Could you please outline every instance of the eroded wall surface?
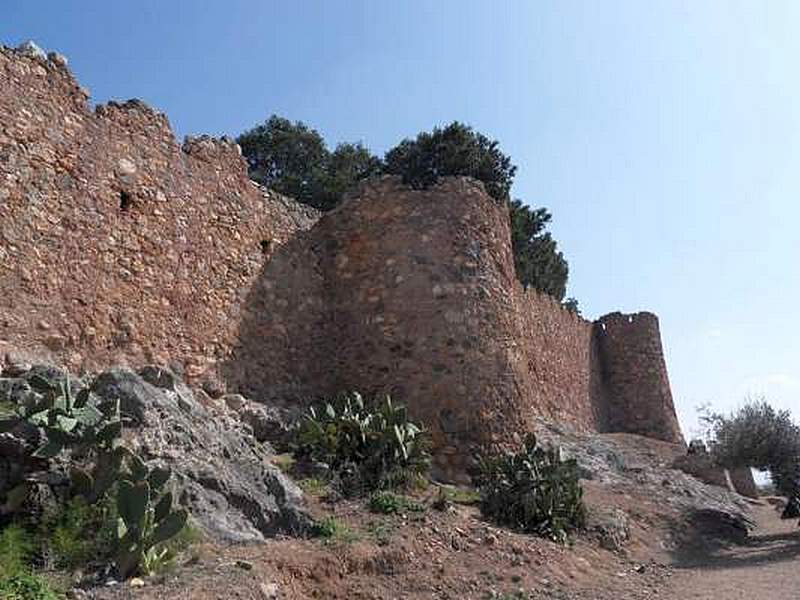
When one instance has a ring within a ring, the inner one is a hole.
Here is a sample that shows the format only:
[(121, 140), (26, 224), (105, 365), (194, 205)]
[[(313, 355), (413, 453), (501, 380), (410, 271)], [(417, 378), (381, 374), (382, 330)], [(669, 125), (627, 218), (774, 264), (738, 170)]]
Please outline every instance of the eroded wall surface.
[(190, 380), (208, 378), (258, 400), (304, 403), (344, 390), (391, 394), (431, 429), (439, 472), (447, 476), (467, 472), (480, 450), (514, 447), (539, 415), (583, 429), (637, 433), (677, 443), (683, 442), (672, 402), (656, 317), (648, 313), (608, 315), (594, 324), (571, 313), (549, 297), (522, 288), (514, 276), (507, 207), (489, 197), (480, 183), (464, 178), (445, 178), (430, 190), (412, 190), (393, 176), (366, 181), (338, 207), (323, 216), (250, 183), (237, 146), (230, 141), (199, 138), (177, 144), (165, 117), (137, 101), (88, 108), (87, 97), (61, 61), (40, 59), (5, 49), (0, 50), (0, 344), (43, 354), (76, 370), (119, 364), (182, 363)]
[(512, 265), (505, 210), (485, 193), (482, 184), (463, 178), (446, 179), (431, 190), (418, 191), (407, 188), (397, 178), (387, 177), (365, 184), (335, 212), (322, 219), (318, 228), (332, 242), (326, 246), (326, 272), (329, 283), (330, 321), (337, 350), (333, 353), (340, 386), (388, 394), (409, 404), (415, 416), (430, 427), (439, 460), (453, 471), (465, 471), (472, 459), (469, 449), (509, 444), (525, 427), (524, 416), (518, 411), (523, 393), (517, 384), (525, 364), (519, 346), (519, 329), (513, 307), (516, 281)]
[(60, 60), (42, 60), (3, 48), (0, 52), (0, 343), (46, 356), (77, 370), (116, 363), (182, 362), (190, 376), (198, 376), (224, 359), (239, 330), (240, 308), (269, 251), (315, 221), (317, 215), (291, 201), (257, 189), (247, 178), (245, 164), (233, 142), (200, 137), (178, 145), (165, 117), (137, 101), (99, 106), (90, 111), (86, 95)]
[(627, 314), (616, 312), (600, 318), (595, 326), (599, 347), (599, 363), (597, 368), (604, 382), (606, 391), (607, 428), (611, 431), (627, 431), (666, 441), (683, 440), (675, 413), (662, 345), (658, 319), (654, 314), (646, 312)]
[(594, 323), (575, 315), (548, 296), (521, 287), (514, 275), (507, 207), (488, 196), (480, 183), (464, 178), (445, 178), (430, 190), (414, 190), (389, 176), (364, 182), (341, 206), (323, 216), (313, 228), (282, 248), (264, 268), (244, 310), (255, 319), (244, 324), (226, 381), (249, 395), (267, 400), (300, 402), (346, 390), (358, 390), (369, 396), (387, 394), (408, 405), (413, 415), (427, 425), (433, 437), (437, 468), (447, 477), (468, 471), (480, 452), (516, 446), (538, 416), (586, 430), (637, 433), (675, 443), (683, 443), (672, 402), (656, 317), (648, 313), (609, 315)]
[(526, 367), (523, 379), (528, 411), (555, 421), (568, 422), (582, 429), (604, 431), (608, 429), (609, 409), (605, 385), (599, 365), (599, 347), (595, 325), (562, 307), (558, 301), (533, 289), (523, 290), (518, 285), (515, 291), (517, 317), (520, 323), (520, 339), (524, 352)]

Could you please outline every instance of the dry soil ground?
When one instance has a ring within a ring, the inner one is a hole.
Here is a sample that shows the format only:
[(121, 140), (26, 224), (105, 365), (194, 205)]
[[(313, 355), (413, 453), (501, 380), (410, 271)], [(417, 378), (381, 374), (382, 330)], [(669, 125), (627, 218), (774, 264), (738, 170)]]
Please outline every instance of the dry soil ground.
[(800, 531), (795, 520), (781, 520), (773, 507), (766, 503), (752, 510), (758, 526), (744, 543), (697, 551), (689, 551), (676, 557), (676, 566), (663, 597), (685, 600), (797, 600), (800, 596)]
[[(474, 508), (461, 506), (443, 514), (431, 510), (421, 515), (371, 517), (356, 503), (338, 503), (335, 513), (348, 528), (329, 541), (280, 540), (263, 545), (225, 547), (203, 546), (197, 563), (183, 567), (162, 582), (150, 581), (140, 590), (121, 585), (98, 594), (104, 598), (245, 599), (249, 600), (322, 598), (341, 599), (447, 599), (616, 600), (797, 600), (800, 596), (800, 532), (795, 521), (781, 521), (775, 509), (765, 502), (752, 510), (758, 525), (745, 542), (715, 545), (687, 543), (667, 551), (663, 549), (669, 533), (658, 527), (635, 524), (629, 550), (623, 554), (608, 552), (587, 539), (577, 539), (571, 548), (497, 529), (484, 522)], [(594, 502), (602, 498), (590, 493)]]
[(416, 495), (425, 510), (406, 510), (402, 514), (380, 515), (370, 513), (363, 501), (311, 499), (311, 508), (318, 518), (335, 518), (340, 527), (330, 539), (279, 539), (256, 545), (228, 546), (208, 543), (197, 547), (193, 559), (167, 576), (146, 581), (142, 588), (127, 584), (87, 590), (81, 597), (102, 599), (301, 600), (312, 598), (348, 600), (517, 600), (711, 600), (800, 600), (800, 536), (796, 521), (780, 521), (776, 508), (762, 500), (750, 508), (757, 527), (746, 540), (718, 540), (686, 522), (686, 515), (692, 506), (747, 507), (745, 500), (667, 468), (674, 450), (652, 441), (615, 435), (601, 436), (591, 442), (587, 461), (597, 459), (584, 486), (586, 503), (592, 511), (619, 510), (627, 514), (630, 536), (621, 551), (607, 550), (592, 533), (578, 534), (568, 546), (498, 528), (484, 519), (475, 505), (454, 504), (446, 510), (435, 509), (436, 487)]

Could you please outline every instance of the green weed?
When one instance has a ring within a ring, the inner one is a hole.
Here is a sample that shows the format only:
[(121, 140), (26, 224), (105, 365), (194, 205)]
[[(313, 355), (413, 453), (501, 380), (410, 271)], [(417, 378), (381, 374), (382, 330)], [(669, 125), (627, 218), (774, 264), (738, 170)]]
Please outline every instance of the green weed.
[(425, 511), (425, 506), (404, 496), (389, 492), (380, 492), (374, 494), (370, 497), (368, 506), (370, 511), (379, 514), (395, 514), (405, 512), (421, 512)]
[(7, 576), (18, 574), (27, 570), (29, 560), (35, 548), (34, 542), (28, 532), (22, 527), (16, 524), (12, 524), (4, 528), (0, 533), (0, 573)]
[(358, 540), (359, 535), (339, 520), (331, 516), (320, 520), (317, 524), (316, 531), (317, 535), (321, 538), (328, 544), (346, 544)]
[(11, 416), (16, 414), (17, 408), (15, 404), (6, 400), (0, 399), (0, 416)]
[(384, 546), (388, 545), (390, 541), (395, 528), (391, 523), (376, 521), (370, 521), (367, 525), (366, 530), (370, 538), (379, 546)]
[(281, 454), (273, 457), (272, 462), (276, 467), (284, 473), (290, 474), (296, 462), (295, 458), (290, 454)]
[[(464, 505), (476, 505), (480, 500), (480, 493), (474, 489), (443, 486), (439, 488), (439, 495), (436, 501), (437, 505), (445, 505), (449, 503)], [(441, 506), (436, 507), (441, 509)]]
[(55, 591), (44, 577), (30, 572), (20, 572), (10, 575), (0, 575), (0, 600), (60, 600), (64, 597)]
[(325, 497), (330, 491), (328, 483), (321, 479), (311, 477), (313, 478), (305, 478), (298, 481), (298, 486), (308, 495), (314, 497)]

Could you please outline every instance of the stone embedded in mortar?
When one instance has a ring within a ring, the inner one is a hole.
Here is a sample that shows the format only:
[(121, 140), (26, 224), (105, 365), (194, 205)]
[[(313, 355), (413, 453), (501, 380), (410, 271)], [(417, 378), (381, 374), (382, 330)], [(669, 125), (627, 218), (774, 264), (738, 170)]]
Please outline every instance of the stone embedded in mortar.
[(136, 164), (131, 160), (127, 158), (121, 158), (117, 164), (117, 168), (118, 172), (122, 175), (132, 175), (136, 173), (137, 169)]
[[(0, 119), (7, 135), (0, 135), (0, 172), (0, 232), (13, 243), (0, 247), (0, 330), (4, 342), (79, 369), (92, 370), (118, 364), (139, 365), (202, 357), (204, 366), (216, 356), (223, 356), (234, 344), (243, 297), (266, 260), (258, 244), (267, 238), (279, 245), (320, 217), (318, 212), (252, 184), (247, 177), (246, 164), (231, 140), (201, 139), (187, 147), (193, 154), (183, 153), (164, 116), (139, 101), (111, 102), (90, 111), (85, 93), (54, 53), (45, 60), (32, 46), (14, 50), (0, 47)], [(34, 326), (42, 318), (50, 322), (52, 339)], [(7, 313), (16, 315), (8, 324), (1, 318)]]
[(64, 68), (68, 66), (68, 59), (63, 55), (57, 52), (49, 52), (47, 55), (47, 59), (58, 66)]

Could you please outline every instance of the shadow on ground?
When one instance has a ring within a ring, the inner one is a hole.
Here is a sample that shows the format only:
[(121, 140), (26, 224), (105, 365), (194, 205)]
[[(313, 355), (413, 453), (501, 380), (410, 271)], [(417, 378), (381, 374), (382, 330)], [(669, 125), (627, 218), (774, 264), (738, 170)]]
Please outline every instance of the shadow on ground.
[(696, 511), (690, 516), (688, 525), (674, 533), (677, 544), (672, 553), (675, 567), (679, 569), (732, 569), (758, 566), (800, 559), (800, 529), (786, 532), (761, 534), (748, 532), (752, 525), (732, 518), (725, 513), (710, 511)]

